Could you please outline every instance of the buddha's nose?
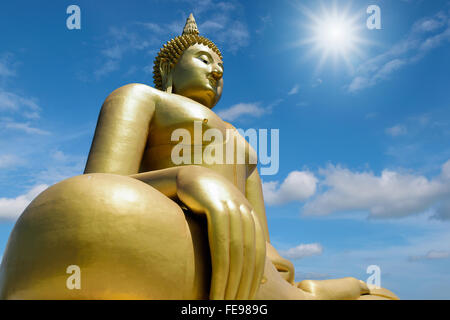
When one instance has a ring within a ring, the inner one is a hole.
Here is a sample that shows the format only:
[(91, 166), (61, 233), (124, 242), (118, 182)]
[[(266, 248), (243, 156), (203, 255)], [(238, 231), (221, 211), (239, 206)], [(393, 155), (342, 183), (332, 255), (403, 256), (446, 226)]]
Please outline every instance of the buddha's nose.
[(216, 70), (214, 70), (211, 74), (214, 79), (216, 80), (220, 80), (222, 77), (223, 76), (223, 72)]

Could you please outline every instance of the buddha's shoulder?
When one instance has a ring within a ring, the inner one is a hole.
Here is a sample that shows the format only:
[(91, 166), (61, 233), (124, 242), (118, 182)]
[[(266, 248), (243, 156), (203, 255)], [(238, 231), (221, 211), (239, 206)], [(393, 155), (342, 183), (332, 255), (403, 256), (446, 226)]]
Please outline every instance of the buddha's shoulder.
[(149, 106), (148, 102), (153, 102), (153, 105), (157, 114), (171, 114), (170, 118), (174, 118), (174, 114), (178, 114), (178, 117), (185, 117), (190, 115), (193, 119), (198, 118), (202, 120), (207, 119), (219, 119), (217, 115), (208, 108), (197, 102), (181, 95), (165, 92), (142, 83), (133, 83), (122, 86), (115, 90), (106, 98), (105, 102), (117, 100), (129, 100), (144, 102), (142, 103), (122, 103), (116, 104), (104, 103), (109, 108), (111, 104), (113, 107), (118, 105), (123, 107), (132, 108), (140, 106)]
[(223, 120), (224, 123), (227, 128), (227, 129), (236, 130), (237, 130), (232, 124), (228, 122)]
[(163, 92), (157, 89), (142, 83), (131, 83), (118, 88), (111, 93), (107, 98), (107, 100), (112, 98), (121, 97), (143, 98), (147, 99), (148, 98), (161, 98)]
[[(189, 105), (190, 108), (192, 104), (201, 106), (200, 104), (190, 99), (180, 95), (171, 93), (168, 93), (152, 87), (148, 85), (140, 83), (132, 83), (122, 86), (115, 90), (109, 95), (107, 99), (119, 97), (123, 98), (124, 97), (142, 99), (151, 99), (163, 107), (184, 106)], [(203, 105), (202, 108), (206, 108)]]

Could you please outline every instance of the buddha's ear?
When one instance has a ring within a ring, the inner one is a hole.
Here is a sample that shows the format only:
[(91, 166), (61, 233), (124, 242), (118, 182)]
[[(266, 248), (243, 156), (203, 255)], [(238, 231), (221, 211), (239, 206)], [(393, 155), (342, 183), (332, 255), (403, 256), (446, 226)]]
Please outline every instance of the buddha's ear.
[(173, 92), (172, 91), (172, 76), (171, 72), (170, 61), (165, 58), (160, 59), (160, 63), (159, 67), (162, 80), (162, 86), (165, 91), (169, 93)]

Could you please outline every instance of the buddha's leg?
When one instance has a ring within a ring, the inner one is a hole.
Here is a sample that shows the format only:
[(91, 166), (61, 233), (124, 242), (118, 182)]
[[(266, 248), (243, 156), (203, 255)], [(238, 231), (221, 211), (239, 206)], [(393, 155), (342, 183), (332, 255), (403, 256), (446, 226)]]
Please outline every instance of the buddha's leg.
[[(109, 174), (87, 174), (65, 180), (51, 187), (39, 195), (27, 208), (17, 222), (10, 236), (0, 270), (0, 298), (9, 299), (200, 299), (209, 297), (210, 263), (208, 243), (202, 220), (187, 217), (176, 203), (145, 183), (128, 177)], [(70, 275), (65, 272), (70, 265), (80, 266), (81, 289), (68, 290), (66, 283)]]
[(266, 257), (266, 261), (263, 279), (259, 289), (256, 294), (255, 297), (256, 300), (294, 300), (315, 299), (312, 295), (299, 289), (288, 282), (281, 276), (279, 271), (275, 267), (273, 263)]
[[(178, 205), (150, 186), (138, 180), (123, 176), (107, 174), (87, 174), (65, 180), (51, 187), (42, 193), (31, 203), (18, 220), (9, 239), (0, 270), (0, 298), (7, 299), (208, 299), (211, 266), (205, 220), (184, 214)], [(287, 282), (279, 273), (272, 262), (267, 257), (263, 281), (255, 299), (303, 299), (313, 297)], [(81, 289), (69, 290), (66, 285), (67, 279), (72, 275), (65, 272), (70, 265), (80, 266)]]

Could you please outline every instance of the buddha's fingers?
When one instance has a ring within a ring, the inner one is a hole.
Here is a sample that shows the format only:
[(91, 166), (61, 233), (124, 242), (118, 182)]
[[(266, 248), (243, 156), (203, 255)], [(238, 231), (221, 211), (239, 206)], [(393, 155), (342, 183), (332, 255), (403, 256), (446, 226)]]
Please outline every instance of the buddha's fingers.
[(241, 204), (240, 209), (242, 214), (244, 238), (243, 242), (244, 248), (244, 264), (242, 277), (240, 283), (238, 293), (237, 291), (236, 299), (249, 299), (249, 295), (251, 290), (253, 278), (254, 278), (255, 260), (256, 255), (255, 252), (255, 225), (249, 209), (247, 206)]
[(253, 299), (261, 283), (264, 274), (264, 270), (266, 257), (266, 242), (263, 231), (262, 227), (260, 225), (255, 213), (252, 210), (251, 216), (254, 220), (255, 226), (255, 251), (256, 255), (255, 260), (255, 268), (254, 277), (252, 283), (252, 287), (250, 291), (249, 299)]
[(243, 241), (244, 243), (243, 223), (241, 215), (241, 212), (237, 206), (233, 201), (228, 200), (223, 202), (225, 208), (228, 210), (230, 222), (230, 264), (228, 281), (225, 293), (225, 299), (230, 300), (235, 299), (239, 286), (241, 280), (241, 276), (243, 272), (244, 260), (244, 250)]
[(212, 273), (210, 295), (211, 300), (224, 300), (227, 286), (230, 263), (230, 228), (229, 213), (225, 206), (220, 210), (215, 210), (214, 214), (207, 212), (208, 230), (208, 235), (210, 247), (212, 268)]

